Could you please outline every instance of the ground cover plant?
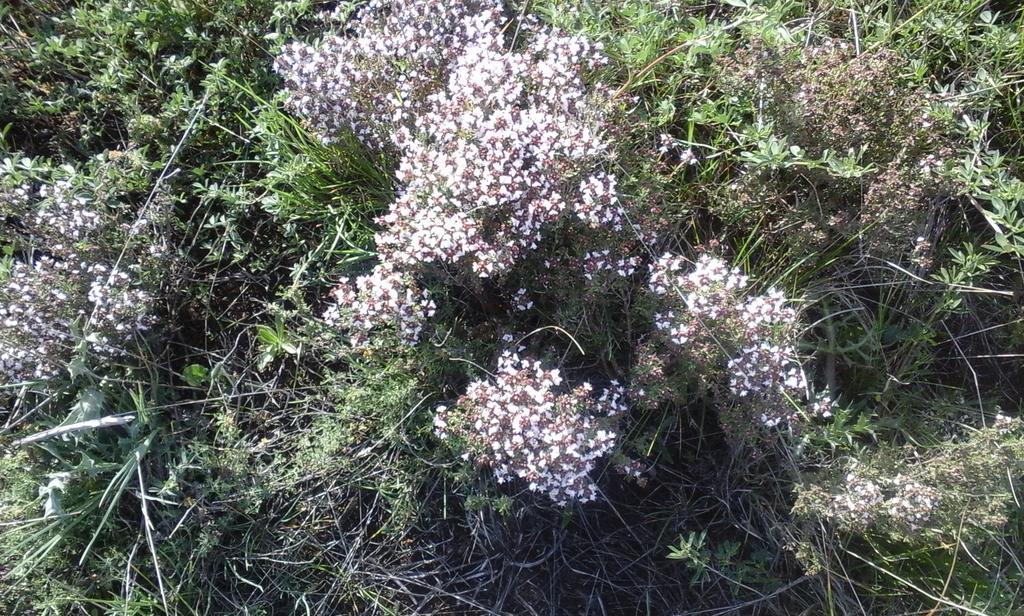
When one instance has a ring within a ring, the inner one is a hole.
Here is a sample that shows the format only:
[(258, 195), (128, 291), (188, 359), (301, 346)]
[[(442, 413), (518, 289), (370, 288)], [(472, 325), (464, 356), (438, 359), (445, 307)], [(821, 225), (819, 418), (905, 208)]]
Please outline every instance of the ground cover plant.
[(1023, 612), (1024, 334), (1024, 13), (1015, 3), (992, 0), (532, 0), (377, 0), (346, 2), (307, 0), (51, 0), (0, 5), (0, 612), (7, 614), (1015, 614)]

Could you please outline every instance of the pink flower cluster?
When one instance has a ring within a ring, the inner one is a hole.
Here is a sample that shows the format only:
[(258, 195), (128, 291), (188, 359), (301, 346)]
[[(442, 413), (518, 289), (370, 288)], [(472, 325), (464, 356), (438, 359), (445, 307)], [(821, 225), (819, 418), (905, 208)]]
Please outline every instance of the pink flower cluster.
[(33, 263), (15, 262), (8, 276), (0, 288), (0, 372), (6, 381), (15, 382), (49, 379), (60, 375), (63, 368), (58, 358), (68, 358), (74, 346), (74, 340), (65, 322), (65, 314), (61, 308), (67, 304), (70, 297), (59, 282), (67, 276), (68, 264), (48, 257), (41, 257)]
[(662, 255), (653, 266), (649, 281), (649, 289), (662, 299), (664, 310), (655, 314), (654, 325), (671, 347), (685, 352), (695, 339), (710, 340), (726, 356), (730, 390), (736, 398), (763, 407), (761, 421), (771, 428), (792, 416), (792, 407), (784, 398), (804, 399), (807, 395), (807, 381), (794, 349), (798, 315), (780, 291), (771, 288), (765, 295), (748, 296), (748, 277), (718, 258), (705, 253), (699, 256), (693, 268), (689, 268), (683, 258), (670, 254)]
[(842, 525), (856, 529), (865, 529), (878, 524), (885, 524), (912, 532), (919, 531), (927, 525), (942, 501), (942, 494), (938, 489), (900, 473), (892, 478), (877, 477), (873, 479), (867, 478), (854, 469), (847, 474), (843, 488), (832, 495), (827, 511), (828, 515)]
[(383, 258), (408, 267), (434, 263), (469, 266), (476, 275), (486, 277), (501, 274), (538, 247), (545, 229), (561, 221), (572, 210), (591, 224), (614, 224), (623, 217), (612, 179), (596, 168), (610, 148), (601, 137), (601, 111), (590, 101), (591, 91), (583, 82), (581, 68), (600, 64), (596, 49), (581, 39), (550, 32), (538, 32), (521, 52), (507, 51), (500, 20), (480, 20), (475, 39), (452, 64), (445, 86), (427, 98), (427, 108), (411, 126), (399, 129), (393, 136), (402, 154), (397, 177), (403, 189), (388, 213), (381, 218), (383, 228), (376, 239)]
[(24, 231), (29, 248), (18, 254), (6, 277), (0, 284), (0, 377), (9, 382), (38, 381), (60, 376), (81, 341), (86, 341), (91, 351), (108, 360), (126, 354), (126, 345), (136, 333), (147, 331), (152, 324), (153, 297), (138, 285), (136, 277), (123, 267), (111, 267), (105, 263), (101, 232), (107, 225), (86, 195), (77, 193), (71, 180), (61, 179), (41, 186), (35, 191), (28, 183), (0, 193), (0, 212), (17, 220)]
[[(432, 265), (449, 274), (469, 273), (478, 277), (500, 276), (537, 251), (548, 230), (573, 221), (611, 231), (622, 230), (626, 215), (613, 177), (600, 169), (612, 152), (604, 136), (610, 121), (610, 90), (601, 84), (587, 86), (585, 77), (606, 63), (598, 46), (526, 18), (510, 29), (497, 0), (397, 1), (374, 1), (359, 10), (347, 36), (330, 36), (316, 46), (291, 43), (276, 63), (288, 87), (288, 105), (326, 140), (349, 129), (370, 146), (387, 148), (398, 156), (398, 195), (379, 221), (381, 228), (375, 239), (380, 258), (389, 272), (407, 272), (411, 281)], [(371, 307), (364, 312), (381, 317), (386, 313)], [(383, 323), (376, 316), (365, 322)]]
[(625, 278), (630, 276), (636, 272), (641, 264), (639, 257), (633, 256), (618, 256), (608, 249), (587, 251), (583, 257), (583, 275), (588, 280), (592, 280), (596, 277), (605, 274), (614, 275)]
[(616, 382), (597, 393), (587, 381), (569, 390), (562, 388), (563, 380), (558, 370), (544, 369), (539, 361), (520, 358), (516, 353), (506, 352), (500, 357), (495, 381), (472, 382), (453, 407), (438, 406), (434, 421), (436, 434), (441, 438), (462, 440), (475, 464), (492, 469), (499, 484), (518, 478), (526, 482), (528, 489), (546, 494), (552, 501), (563, 505), (571, 500), (587, 501), (596, 499), (597, 489), (590, 475), (597, 461), (614, 447), (617, 434), (609, 427), (610, 419), (625, 412), (624, 388)]
[(367, 145), (379, 148), (390, 143), (393, 128), (410, 123), (422, 108), (427, 97), (447, 75), (449, 65), (472, 39), (466, 29), (474, 27), (474, 16), (485, 14), (496, 20), (500, 19), (500, 9), (496, 2), (485, 0), (474, 2), (446, 2), (434, 0), (373, 0), (360, 8), (356, 16), (345, 25), (347, 33), (327, 35), (317, 46), (294, 42), (285, 46), (275, 63), (275, 69), (284, 78), (288, 96), (286, 104), (290, 111), (304, 118), (311, 129), (325, 142), (332, 142), (344, 131), (350, 131)]
[(354, 282), (348, 278), (343, 279), (331, 293), (335, 302), (325, 313), (324, 318), (329, 324), (340, 325), (349, 331), (353, 344), (358, 346), (366, 343), (371, 330), (380, 326), (390, 324), (396, 325), (400, 339), (409, 344), (416, 343), (425, 323), (435, 313), (435, 305), (428, 290), (421, 289), (409, 275), (396, 271), (387, 262), (377, 265), (370, 274), (358, 277)]
[(694, 332), (698, 331), (703, 321), (732, 320), (743, 307), (741, 299), (749, 278), (735, 268), (731, 268), (721, 259), (705, 254), (700, 255), (692, 270), (683, 273), (689, 266), (683, 257), (666, 253), (657, 260), (651, 269), (649, 288), (657, 295), (681, 300), (686, 312), (678, 318), (673, 310), (655, 315), (655, 323), (659, 330), (668, 330), (670, 325), (675, 321), (677, 333), (669, 339), (675, 344), (685, 345)]

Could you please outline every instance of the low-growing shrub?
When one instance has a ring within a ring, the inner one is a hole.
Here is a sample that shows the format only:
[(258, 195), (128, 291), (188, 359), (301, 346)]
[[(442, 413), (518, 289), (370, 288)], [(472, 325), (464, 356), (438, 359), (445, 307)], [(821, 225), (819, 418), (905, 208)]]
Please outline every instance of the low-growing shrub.
[(776, 46), (758, 41), (738, 51), (721, 68), (722, 95), (741, 97), (757, 110), (755, 130), (770, 131), (769, 143), (779, 147), (766, 152), (763, 140), (751, 157), (754, 168), (731, 183), (722, 201), (736, 205), (738, 216), (749, 217), (770, 211), (771, 225), (780, 231), (797, 229), (798, 243), (822, 249), (834, 242), (854, 238), (862, 241), (864, 252), (884, 259), (928, 261), (942, 232), (948, 202), (957, 196), (959, 188), (946, 177), (953, 164), (952, 121), (956, 107), (915, 80), (911, 66), (898, 54), (886, 48), (859, 54), (849, 41), (828, 39), (806, 46), (788, 45)]
[(167, 248), (158, 231), (163, 213), (158, 204), (141, 213), (131, 222), (120, 222), (121, 213), (103, 201), (111, 196), (112, 188), (70, 167), (51, 168), (31, 159), (5, 159), (2, 164), (0, 212), (5, 218), (4, 226), (14, 232), (7, 247), (13, 259), (0, 289), (0, 366), (6, 379), (12, 383), (45, 380), (60, 377), (77, 354), (80, 361), (94, 354), (98, 361), (109, 361), (132, 352), (135, 335), (147, 332), (155, 322), (153, 288), (166, 266)]
[[(513, 51), (500, 4), (455, 2), (442, 4), (400, 3), (385, 7), (371, 4), (358, 10), (352, 36), (329, 37), (316, 46), (290, 45), (276, 64), (289, 85), (289, 103), (327, 140), (342, 129), (354, 130), (368, 145), (393, 151), (398, 158), (396, 174), (400, 189), (388, 212), (378, 219), (377, 249), (381, 263), (375, 273), (357, 280), (358, 292), (339, 291), (361, 315), (355, 329), (367, 330), (391, 319), (414, 323), (431, 310), (424, 300), (412, 300), (407, 308), (382, 306), (372, 298), (396, 294), (418, 298), (422, 291), (386, 289), (401, 279), (413, 287), (429, 274), (445, 283), (475, 284), (473, 278), (501, 276), (521, 260), (536, 258), (556, 227), (593, 227), (622, 231), (627, 223), (613, 176), (602, 170), (612, 154), (608, 136), (615, 109), (607, 87), (583, 80), (605, 62), (596, 48), (581, 38), (568, 36), (529, 20), (521, 22)], [(402, 326), (408, 340), (419, 334), (419, 323)], [(437, 47), (444, 53), (424, 53)]]
[(799, 488), (793, 511), (799, 516), (826, 520), (847, 533), (884, 533), (894, 540), (909, 543), (955, 548), (962, 542), (969, 545), (988, 540), (1008, 522), (1008, 512), (1017, 505), (1014, 497), (1024, 463), (1024, 443), (1021, 438), (1021, 420), (997, 415), (992, 426), (977, 431), (962, 439), (943, 442), (923, 452), (911, 447), (900, 449), (881, 449), (852, 460), (836, 474), (810, 480)]
[[(665, 371), (680, 370), (709, 375), (725, 372), (728, 379), (728, 391), (734, 401), (723, 409), (723, 425), (731, 431), (748, 432), (759, 422), (768, 427), (799, 419), (802, 402), (810, 398), (809, 384), (796, 349), (799, 327), (797, 312), (778, 289), (769, 289), (765, 295), (748, 295), (748, 277), (718, 258), (705, 253), (700, 255), (691, 270), (681, 256), (663, 254), (652, 267), (649, 289), (657, 298), (660, 310), (653, 315), (655, 330), (667, 353), (678, 365), (661, 367), (661, 377), (666, 378)], [(648, 384), (640, 380), (639, 388), (652, 387), (662, 394), (652, 399), (641, 389), (636, 396), (657, 402), (664, 394), (664, 381)], [(657, 359), (640, 359), (642, 363), (666, 363)]]
[[(599, 303), (622, 304), (622, 297), (606, 277), (629, 279), (644, 269), (641, 254), (629, 254), (630, 242), (615, 249), (602, 248), (602, 239), (626, 236), (647, 244), (667, 241), (642, 225), (641, 203), (620, 197), (616, 177), (602, 168), (617, 159), (609, 138), (618, 132), (615, 93), (592, 77), (607, 62), (596, 45), (527, 19), (506, 18), (499, 4), (454, 2), (445, 4), (370, 4), (356, 11), (353, 32), (328, 37), (316, 45), (289, 44), (276, 65), (287, 81), (289, 105), (326, 141), (345, 129), (353, 132), (369, 147), (393, 151), (397, 157), (398, 195), (386, 214), (376, 220), (381, 227), (376, 237), (379, 264), (370, 273), (336, 287), (325, 320), (346, 327), (357, 346), (383, 325), (397, 325), (399, 339), (415, 344), (438, 305), (423, 283), (480, 288), (484, 278), (513, 306), (509, 330), (519, 330), (537, 311), (532, 296), (546, 288), (519, 286), (513, 274), (530, 266), (549, 269), (555, 294), (580, 280)], [(728, 371), (730, 387), (743, 409), (734, 429), (749, 428), (752, 420), (771, 427), (796, 417), (809, 389), (795, 350), (796, 314), (777, 290), (748, 300), (741, 296), (747, 279), (715, 258), (700, 257), (693, 273), (681, 276), (682, 258), (665, 255), (652, 266), (650, 286), (674, 308), (654, 315), (654, 326), (669, 344), (704, 360), (687, 364), (683, 370)], [(462, 411), (438, 415), (439, 436), (456, 436), (481, 465), (493, 467), (500, 483), (517, 476), (562, 504), (568, 497), (591, 501), (597, 493), (587, 476), (597, 458), (612, 447), (614, 430), (599, 430), (596, 437), (580, 393), (555, 395), (542, 371), (525, 391), (534, 393), (536, 408), (519, 399), (515, 382), (527, 380), (515, 356), (500, 358), (497, 385), (474, 384), (454, 407)], [(566, 257), (582, 258), (582, 265), (563, 273)], [(498, 431), (521, 442), (491, 440)], [(519, 433), (531, 417), (531, 438)], [(609, 378), (628, 378), (627, 367)], [(515, 24), (515, 37), (509, 37), (507, 24)], [(425, 56), (424, 48), (445, 51)]]
[(589, 501), (597, 498), (597, 489), (590, 475), (597, 461), (615, 446), (614, 418), (627, 410), (623, 387), (616, 383), (597, 393), (588, 381), (561, 393), (562, 377), (558, 370), (544, 370), (540, 363), (507, 351), (499, 359), (494, 384), (485, 381), (471, 383), (452, 408), (443, 406), (436, 409), (434, 423), (438, 437), (461, 442), (461, 447), (477, 465), (492, 468), (499, 484), (515, 478), (525, 481), (529, 490), (544, 493), (556, 503), (563, 504), (570, 500)]

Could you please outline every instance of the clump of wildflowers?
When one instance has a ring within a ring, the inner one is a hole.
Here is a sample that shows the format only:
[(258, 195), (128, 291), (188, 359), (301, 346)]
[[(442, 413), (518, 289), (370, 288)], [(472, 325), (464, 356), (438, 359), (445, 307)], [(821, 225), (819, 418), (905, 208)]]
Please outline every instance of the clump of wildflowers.
[(102, 225), (100, 215), (91, 209), (88, 198), (81, 193), (77, 193), (69, 180), (57, 180), (51, 185), (41, 185), (38, 190), (39, 202), (32, 215), (25, 217), (31, 233), (37, 237), (50, 239), (47, 248), (50, 253), (70, 256), (76, 254), (76, 243), (89, 239)]
[[(0, 373), (6, 381), (15, 382), (48, 380), (60, 376), (78, 349), (86, 349), (107, 361), (125, 355), (129, 341), (137, 334), (148, 330), (153, 324), (153, 295), (140, 283), (140, 264), (133, 254), (111, 241), (126, 229), (107, 219), (86, 190), (78, 185), (73, 170), (65, 169), (69, 176), (16, 183), (15, 187), (0, 188), (0, 209), (19, 236), (9, 270), (0, 280)], [(5, 160), (0, 185), (15, 176), (14, 162)], [(154, 257), (160, 248), (154, 245), (145, 255)]]
[(403, 189), (382, 222), (383, 228), (376, 240), (383, 257), (407, 267), (435, 263), (469, 266), (475, 275), (486, 277), (503, 273), (538, 247), (546, 230), (573, 212), (588, 224), (620, 228), (624, 216), (612, 178), (598, 169), (611, 147), (601, 136), (603, 117), (582, 80), (581, 68), (600, 64), (595, 48), (581, 39), (552, 32), (538, 32), (522, 52), (506, 51), (499, 21), (490, 21), (479, 31), (480, 37), (454, 62), (445, 86), (430, 97), (427, 111), (394, 135), (402, 153), (397, 176)]
[(832, 496), (828, 508), (829, 515), (843, 524), (852, 528), (868, 528), (877, 521), (884, 510), (885, 498), (882, 487), (877, 481), (864, 476), (852, 470), (845, 478), (846, 486), (845, 490)]
[(117, 266), (109, 267), (102, 264), (93, 264), (88, 270), (94, 277), (89, 283), (86, 297), (93, 310), (88, 316), (86, 328), (89, 333), (88, 340), (92, 343), (95, 350), (109, 357), (121, 354), (125, 342), (134, 334), (147, 331), (156, 319), (151, 315), (154, 299), (150, 292), (137, 286), (138, 282), (132, 274)]
[[(537, 252), (552, 229), (569, 224), (612, 232), (623, 230), (628, 216), (613, 176), (603, 170), (613, 151), (607, 136), (613, 119), (610, 89), (600, 83), (588, 84), (587, 77), (606, 63), (598, 45), (527, 19), (518, 24), (514, 42), (499, 2), (455, 0), (448, 2), (374, 1), (359, 10), (346, 35), (329, 36), (318, 45), (291, 44), (276, 63), (288, 87), (288, 105), (327, 141), (349, 130), (370, 147), (385, 149), (397, 156), (397, 198), (378, 220), (381, 227), (375, 238), (381, 261), (389, 272), (421, 277), (433, 271), (449, 276), (498, 277)], [(632, 273), (637, 263), (624, 258), (602, 266)], [(371, 315), (376, 324), (387, 313), (407, 315), (371, 307), (354, 309)]]
[(941, 492), (934, 487), (913, 479), (903, 474), (899, 474), (891, 480), (892, 496), (885, 503), (888, 517), (896, 523), (903, 525), (910, 533), (922, 529), (930, 520), (933, 513), (940, 505), (942, 498)]
[(470, 35), (477, 29), (475, 16), (485, 15), (495, 21), (500, 21), (500, 4), (489, 0), (444, 2), (411, 0), (373, 0), (360, 8), (355, 16), (345, 24), (346, 34), (329, 34), (315, 46), (295, 41), (285, 46), (275, 62), (275, 69), (283, 76), (288, 93), (286, 105), (294, 113), (304, 118), (311, 129), (325, 142), (335, 141), (343, 131), (349, 131), (371, 147), (381, 147), (390, 142), (392, 128), (412, 122), (425, 105), (427, 97), (446, 77), (450, 65), (473, 39)]
[(1004, 418), (1001, 424), (979, 430), (963, 440), (945, 442), (931, 450), (894, 449), (886, 448), (868, 452), (833, 476), (817, 477), (800, 486), (793, 512), (802, 517), (826, 519), (842, 530), (853, 533), (880, 532), (910, 543), (928, 542), (929, 538), (982, 540), (1006, 523), (1009, 509), (1014, 503), (1015, 482), (1024, 466), (1024, 439), (1020, 438), (1023, 425), (1019, 419)]
[(539, 361), (524, 358), (508, 351), (499, 358), (497, 373), (493, 381), (474, 381), (452, 407), (438, 406), (434, 422), (436, 434), (441, 438), (460, 440), (467, 452), (465, 456), (479, 466), (491, 468), (498, 482), (503, 483), (516, 479), (526, 482), (528, 489), (544, 494), (557, 503), (595, 500), (598, 490), (590, 475), (598, 460), (613, 449), (617, 437), (611, 425), (615, 417), (626, 411), (624, 387), (615, 382), (597, 393), (590, 383), (585, 382), (570, 389), (563, 387), (563, 378), (557, 369), (545, 369)]
[(719, 258), (703, 252), (691, 269), (681, 256), (664, 254), (652, 266), (648, 287), (657, 300), (659, 309), (653, 316), (655, 330), (672, 353), (688, 357), (707, 368), (725, 367), (728, 377), (728, 388), (734, 399), (764, 425), (771, 427), (793, 418), (793, 406), (790, 401), (806, 399), (808, 384), (796, 352), (797, 314), (787, 298), (777, 289), (770, 289), (763, 295), (749, 295), (748, 277)]
[(806, 489), (797, 505), (798, 512), (817, 507), (822, 514), (839, 526), (853, 532), (864, 532), (874, 528), (881, 528), (900, 533), (913, 533), (928, 527), (943, 504), (942, 492), (919, 476), (915, 478), (900, 471), (892, 478), (868, 469), (853, 468), (845, 476), (839, 488), (830, 494), (815, 488)]
[(325, 319), (328, 323), (344, 326), (350, 333), (354, 345), (366, 344), (370, 331), (384, 325), (396, 324), (400, 339), (409, 344), (414, 344), (419, 339), (425, 320), (434, 315), (435, 305), (428, 290), (421, 289), (409, 275), (396, 271), (387, 263), (376, 265), (370, 274), (357, 277), (354, 282), (348, 278), (343, 279), (331, 293), (335, 303), (326, 312)]
[(62, 367), (57, 358), (68, 357), (75, 344), (73, 336), (62, 324), (66, 316), (63, 309), (70, 297), (61, 283), (67, 278), (67, 265), (48, 257), (41, 257), (34, 262), (15, 262), (0, 289), (0, 362), (0, 371), (6, 380), (14, 382), (49, 379), (60, 375)]

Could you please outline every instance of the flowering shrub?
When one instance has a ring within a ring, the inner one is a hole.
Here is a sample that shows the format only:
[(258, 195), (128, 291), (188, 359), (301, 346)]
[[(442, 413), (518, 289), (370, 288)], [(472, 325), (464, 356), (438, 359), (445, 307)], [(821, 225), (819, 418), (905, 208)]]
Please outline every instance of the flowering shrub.
[(862, 531), (880, 524), (888, 524), (912, 532), (920, 530), (929, 522), (931, 517), (940, 504), (941, 494), (937, 489), (919, 482), (901, 473), (892, 478), (879, 477), (872, 479), (855, 470), (848, 473), (845, 478), (845, 489), (828, 497), (826, 508), (827, 516), (843, 527)]
[[(347, 330), (354, 345), (366, 345), (373, 330), (394, 326), (402, 342), (416, 344), (437, 306), (423, 284), (428, 277), (456, 283), (491, 278), (516, 314), (532, 310), (538, 289), (510, 283), (512, 269), (531, 260), (548, 297), (571, 300), (573, 294), (591, 297), (590, 288), (610, 289), (612, 279), (627, 280), (644, 266), (627, 236), (656, 242), (643, 213), (634, 213), (620, 193), (617, 178), (604, 169), (612, 158), (618, 118), (610, 89), (590, 78), (606, 63), (599, 46), (526, 18), (509, 29), (499, 2), (457, 0), (424, 3), (401, 0), (371, 2), (357, 12), (342, 35), (329, 35), (315, 45), (291, 43), (275, 63), (287, 86), (287, 106), (326, 142), (350, 131), (367, 147), (396, 157), (397, 195), (380, 218), (376, 244), (380, 261), (371, 273), (340, 282), (324, 320)], [(665, 254), (650, 270), (650, 288), (665, 306), (654, 316), (656, 329), (671, 352), (729, 372), (729, 388), (744, 409), (755, 411), (760, 422), (771, 427), (793, 416), (791, 399), (803, 399), (808, 386), (795, 352), (796, 313), (778, 291), (747, 298), (747, 278), (711, 256), (701, 256), (694, 271), (683, 275), (683, 259)], [(594, 488), (585, 477), (593, 461), (612, 446), (612, 433), (606, 429), (595, 442), (580, 390), (557, 397), (551, 390), (550, 375), (509, 355), (501, 359), (497, 384), (475, 383), (455, 408), (475, 417), (470, 424), (452, 429), (448, 409), (438, 413), (439, 435), (462, 439), (480, 464), (493, 467), (500, 481), (520, 476), (556, 500), (593, 498)], [(494, 400), (517, 399), (529, 378), (536, 382), (530, 391), (543, 392), (532, 404), (506, 408)], [(544, 430), (527, 439), (518, 413), (527, 413)], [(548, 244), (558, 229), (572, 229), (568, 242)]]
[(506, 352), (500, 357), (494, 382), (474, 381), (452, 408), (442, 406), (437, 408), (434, 422), (436, 434), (442, 438), (462, 441), (469, 457), (479, 466), (491, 468), (500, 484), (517, 478), (526, 481), (530, 490), (543, 493), (561, 505), (571, 500), (588, 501), (597, 498), (597, 489), (589, 475), (598, 460), (614, 447), (616, 435), (610, 425), (612, 419), (625, 412), (624, 388), (615, 382), (595, 395), (593, 385), (585, 382), (567, 391), (560, 387), (564, 382), (558, 370), (545, 370), (539, 361), (520, 358), (516, 353)]
[(361, 7), (357, 17), (345, 24), (349, 35), (328, 35), (317, 46), (294, 42), (285, 46), (275, 63), (275, 70), (284, 77), (288, 93), (287, 108), (307, 120), (308, 126), (324, 141), (331, 142), (343, 131), (350, 131), (368, 145), (381, 147), (390, 141), (390, 128), (412, 121), (424, 105), (427, 97), (445, 77), (449, 66), (472, 39), (466, 29), (475, 27), (472, 16), (485, 10), (501, 13), (497, 2), (432, 2), (374, 0)]
[(826, 519), (845, 531), (857, 533), (882, 532), (899, 539), (915, 543), (927, 542), (931, 536), (945, 540), (957, 537), (980, 541), (1005, 524), (1014, 501), (1014, 485), (1024, 462), (1024, 441), (1021, 437), (1022, 421), (997, 415), (995, 425), (977, 431), (964, 440), (943, 442), (930, 451), (894, 450), (883, 449), (863, 455), (835, 476), (818, 478), (801, 485), (793, 510), (798, 516)]
[(152, 243), (140, 256), (127, 250), (120, 252), (132, 228), (139, 229), (147, 222), (139, 219), (133, 227), (111, 223), (83, 185), (85, 180), (66, 167), (60, 171), (65, 177), (18, 178), (22, 173), (9, 158), (0, 172), (0, 211), (19, 232), (19, 242), (13, 246), (14, 257), (5, 278), (0, 278), (0, 373), (10, 382), (45, 380), (60, 376), (81, 343), (105, 361), (124, 355), (131, 337), (152, 327), (153, 296), (141, 285), (140, 274), (143, 261), (160, 257), (161, 246)]
[(382, 324), (393, 323), (397, 325), (400, 338), (411, 345), (417, 341), (422, 330), (425, 320), (434, 314), (435, 305), (427, 290), (421, 290), (410, 277), (394, 270), (389, 264), (384, 263), (376, 266), (369, 275), (359, 277), (354, 281), (345, 277), (331, 293), (336, 303), (329, 308), (324, 317), (329, 324), (344, 326), (350, 333), (353, 344), (361, 345), (367, 342), (370, 330)]
[[(566, 262), (584, 285), (607, 287), (611, 278), (628, 279), (644, 265), (622, 235), (657, 239), (637, 226), (619, 193), (617, 178), (603, 169), (612, 156), (617, 117), (609, 88), (588, 78), (606, 63), (598, 46), (527, 19), (518, 24), (516, 40), (509, 39), (500, 3), (457, 0), (450, 2), (371, 2), (356, 13), (344, 35), (329, 35), (316, 45), (289, 44), (275, 63), (288, 88), (287, 104), (326, 142), (348, 130), (367, 146), (396, 156), (397, 195), (387, 212), (378, 218), (377, 248), (380, 261), (371, 273), (343, 281), (332, 293), (334, 303), (324, 315), (327, 322), (347, 329), (354, 345), (366, 344), (373, 330), (394, 326), (402, 342), (414, 344), (437, 307), (422, 282), (433, 274), (448, 282), (493, 277), (500, 286), (514, 267), (535, 256), (556, 296), (579, 288), (553, 281)], [(718, 259), (702, 254), (694, 270), (684, 275), (682, 258), (664, 254), (651, 269), (649, 286), (664, 306), (654, 317), (655, 328), (672, 354), (699, 360), (705, 367), (729, 371), (728, 386), (743, 412), (770, 427), (793, 417), (792, 399), (803, 399), (808, 385), (795, 353), (796, 313), (778, 290), (747, 298), (747, 278)], [(439, 435), (462, 438), (479, 463), (493, 467), (500, 481), (519, 476), (557, 500), (593, 497), (593, 487), (584, 479), (592, 461), (612, 445), (611, 431), (590, 443), (590, 415), (565, 411), (580, 406), (580, 399), (555, 397), (537, 418), (559, 445), (544, 441), (544, 454), (511, 423), (517, 409), (498, 410), (487, 400), (515, 397), (514, 383), (531, 377), (539, 382), (533, 388), (554, 397), (543, 373), (527, 375), (516, 358), (502, 357), (497, 385), (475, 384), (455, 408), (471, 408), (478, 416), (464, 433), (448, 428), (447, 409), (438, 414)], [(502, 292), (516, 313), (531, 311), (536, 291), (517, 284)], [(556, 228), (575, 227), (569, 253), (547, 250), (545, 243)], [(564, 461), (572, 428), (579, 457)], [(665, 367), (645, 371), (642, 357), (639, 382)], [(500, 431), (508, 443), (488, 440)], [(638, 397), (650, 397), (641, 385)]]
[[(315, 46), (294, 43), (286, 47), (276, 66), (288, 86), (288, 103), (325, 141), (348, 129), (370, 147), (392, 151), (398, 156), (398, 193), (388, 212), (380, 217), (376, 242), (383, 270), (389, 272), (388, 286), (400, 279), (411, 285), (432, 266), (450, 276), (499, 277), (538, 250), (550, 229), (575, 222), (586, 228), (622, 231), (627, 216), (612, 175), (600, 169), (612, 150), (606, 135), (613, 120), (609, 90), (602, 84), (587, 85), (585, 77), (605, 64), (598, 46), (527, 19), (519, 23), (518, 40), (511, 50), (500, 2), (371, 2), (351, 21), (351, 36), (331, 35)], [(353, 305), (354, 312), (364, 315), (354, 326), (363, 332), (395, 318), (405, 340), (415, 342), (423, 316), (432, 311), (424, 306), (411, 312)], [(365, 291), (380, 284), (380, 272), (355, 283)], [(343, 290), (338, 292), (356, 303), (372, 300), (373, 292), (349, 295)], [(603, 266), (632, 272), (636, 263), (609, 263)], [(412, 288), (397, 295), (416, 297), (421, 292)]]
[[(549, 231), (564, 225), (610, 234), (624, 231), (627, 215), (614, 177), (601, 168), (612, 153), (607, 136), (612, 120), (609, 90), (602, 84), (587, 85), (585, 78), (606, 63), (595, 45), (527, 19), (521, 22), (514, 46), (508, 36), (500, 2), (454, 0), (450, 2), (371, 2), (357, 13), (346, 36), (331, 35), (315, 46), (296, 43), (287, 46), (275, 65), (288, 87), (288, 105), (326, 142), (349, 130), (367, 146), (397, 155), (398, 196), (380, 219), (376, 241), (380, 262), (371, 273), (340, 282), (324, 319), (348, 330), (354, 345), (366, 344), (372, 330), (394, 325), (402, 342), (415, 344), (436, 305), (418, 281), (433, 271), (451, 278), (497, 278), (541, 250)], [(594, 499), (597, 490), (588, 476), (596, 460), (611, 449), (616, 438), (607, 418), (624, 411), (623, 388), (616, 384), (595, 398), (586, 383), (566, 393), (556, 393), (561, 377), (511, 353), (501, 357), (496, 383), (475, 382), (452, 409), (440, 408), (437, 415), (438, 436), (461, 440), (479, 465), (492, 467), (500, 483), (519, 477), (557, 502)], [(607, 272), (626, 278), (638, 269), (640, 260), (578, 240), (575, 247), (583, 256), (580, 275), (588, 280)], [(505, 294), (516, 312), (527, 312), (535, 305), (526, 288), (515, 286)]]
[[(770, 288), (765, 294), (750, 296), (747, 291), (748, 277), (718, 258), (703, 252), (689, 272), (684, 258), (670, 254), (663, 254), (652, 267), (648, 287), (657, 300), (659, 310), (653, 317), (655, 330), (671, 354), (683, 356), (709, 369), (726, 367), (729, 391), (740, 407), (770, 428), (794, 417), (792, 401), (807, 398), (808, 383), (797, 357), (795, 346), (798, 324), (796, 311), (780, 291)], [(655, 367), (659, 362), (647, 358), (647, 376), (664, 376), (664, 366)]]

